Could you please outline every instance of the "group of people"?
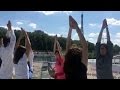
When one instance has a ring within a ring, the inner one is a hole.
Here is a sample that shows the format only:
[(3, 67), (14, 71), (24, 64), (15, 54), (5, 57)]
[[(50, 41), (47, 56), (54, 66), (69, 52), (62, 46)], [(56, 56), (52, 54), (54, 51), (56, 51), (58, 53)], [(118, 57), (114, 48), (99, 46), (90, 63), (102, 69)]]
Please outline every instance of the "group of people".
[[(78, 24), (72, 16), (69, 16), (69, 30), (66, 45), (66, 50), (65, 55), (62, 55), (61, 50), (63, 48), (61, 48), (59, 43), (57, 39), (57, 35), (55, 38), (54, 47), (54, 53), (56, 57), (56, 60), (55, 67), (52, 67), (49, 63), (48, 65), (48, 69), (50, 76), (56, 79), (87, 79), (87, 75), (88, 57), (88, 45), (86, 40), (81, 29), (79, 28)], [(107, 21), (105, 18), (103, 21), (103, 24), (99, 35), (98, 38), (96, 45), (96, 73), (97, 79), (113, 79), (112, 68), (113, 49), (113, 45), (110, 39), (110, 36), (108, 28)], [(73, 44), (71, 44), (71, 38), (72, 30), (76, 30), (77, 33), (79, 37), (80, 41), (80, 43), (82, 47), (80, 48)], [(107, 44), (103, 43), (101, 43), (102, 35), (103, 31), (106, 27), (107, 37)]]
[[(33, 68), (33, 62), (34, 54), (32, 50), (31, 45), (28, 34), (27, 33), (22, 27), (21, 29), (21, 33), (16, 43), (16, 37), (14, 31), (13, 29), (12, 31), (12, 26), (10, 21), (8, 21), (7, 28), (8, 28), (7, 31), (6, 35), (4, 37), (0, 38), (0, 79), (30, 79), (32, 78)], [(25, 38), (25, 46), (21, 45), (20, 44), (21, 38), (22, 40), (24, 36)], [(14, 72), (16, 73), (13, 73)]]
[[(48, 65), (48, 69), (50, 76), (56, 79), (87, 79), (87, 75), (88, 57), (88, 45), (86, 40), (81, 29), (79, 28), (78, 24), (72, 16), (69, 16), (69, 30), (66, 45), (66, 51), (64, 56), (62, 53), (62, 48), (59, 43), (57, 39), (57, 36), (55, 36), (54, 47), (54, 51), (56, 61), (55, 66), (56, 67), (52, 67), (49, 63)], [(29, 37), (26, 31), (22, 28), (21, 27), (21, 32), (19, 37), (17, 41), (16, 42), (16, 37), (10, 21), (8, 21), (7, 27), (8, 29), (5, 37), (1, 38), (0, 39), (0, 79), (12, 79), (13, 77), (13, 67), (15, 71), (15, 79), (30, 79), (32, 78), (33, 70), (33, 62), (34, 54), (31, 45)], [(113, 79), (112, 68), (113, 49), (113, 45), (110, 39), (110, 36), (106, 19), (105, 20), (104, 18), (103, 23), (96, 45), (96, 69), (97, 79)], [(71, 35), (73, 30), (76, 30), (80, 40), (81, 48), (77, 47), (77, 45), (72, 44)], [(101, 43), (101, 40), (103, 31), (106, 27), (107, 37), (107, 44), (103, 43)], [(21, 39), (22, 39), (25, 38), (25, 46), (21, 45), (20, 44)]]

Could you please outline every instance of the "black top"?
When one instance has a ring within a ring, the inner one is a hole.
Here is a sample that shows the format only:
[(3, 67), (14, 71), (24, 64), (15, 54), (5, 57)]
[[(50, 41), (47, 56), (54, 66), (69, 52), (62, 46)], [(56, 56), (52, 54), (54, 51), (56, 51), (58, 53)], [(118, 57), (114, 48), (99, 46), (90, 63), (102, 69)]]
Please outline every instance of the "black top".
[(87, 79), (87, 67), (82, 63), (78, 63), (80, 64), (75, 66), (77, 67), (73, 68), (73, 70), (71, 69), (72, 70), (68, 69), (70, 70), (65, 73), (66, 80), (67, 79)]
[(112, 70), (112, 65), (113, 51), (113, 46), (112, 42), (108, 41), (107, 43), (108, 49), (106, 56), (101, 56), (100, 53), (100, 47), (101, 43), (96, 43), (96, 67), (97, 79), (113, 79)]

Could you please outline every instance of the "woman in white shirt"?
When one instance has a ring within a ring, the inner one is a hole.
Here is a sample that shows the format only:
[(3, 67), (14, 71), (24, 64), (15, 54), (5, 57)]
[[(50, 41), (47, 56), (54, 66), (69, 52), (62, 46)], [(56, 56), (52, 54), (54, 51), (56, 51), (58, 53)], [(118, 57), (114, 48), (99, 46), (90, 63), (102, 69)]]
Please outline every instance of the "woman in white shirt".
[[(14, 60), (13, 61), (15, 65), (15, 79), (29, 79), (29, 70), (28, 63), (27, 65), (29, 55), (31, 50), (31, 45), (28, 35), (22, 27), (21, 30), (22, 31), (18, 40), (16, 44), (16, 48), (14, 56)], [(25, 38), (25, 46), (20, 45), (20, 41), (22, 38), (24, 34)]]
[(16, 37), (14, 33), (14, 29), (13, 31), (11, 27), (11, 23), (9, 20), (7, 25), (8, 29), (5, 37), (3, 37), (3, 39), (1, 43), (2, 43), (1, 47), (0, 48), (0, 56), (1, 60), (0, 75), (0, 79), (12, 79), (13, 73), (13, 54), (16, 41)]

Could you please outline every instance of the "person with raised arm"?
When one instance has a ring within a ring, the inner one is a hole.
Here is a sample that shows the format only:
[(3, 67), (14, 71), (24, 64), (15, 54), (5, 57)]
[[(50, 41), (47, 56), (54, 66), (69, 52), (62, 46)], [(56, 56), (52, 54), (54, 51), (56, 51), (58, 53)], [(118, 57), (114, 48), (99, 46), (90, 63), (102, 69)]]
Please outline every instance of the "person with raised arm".
[[(108, 28), (107, 21), (105, 18), (103, 21), (103, 24), (99, 35), (98, 38), (96, 45), (96, 67), (97, 79), (113, 79), (112, 69), (112, 65), (113, 51), (113, 44), (110, 39), (110, 36)], [(103, 43), (101, 44), (102, 35), (103, 31), (106, 27), (107, 37), (107, 44)]]
[[(51, 77), (54, 77), (56, 79), (65, 79), (65, 75), (63, 70), (64, 60), (63, 56), (61, 52), (61, 48), (59, 43), (57, 39), (57, 35), (55, 36), (54, 47), (54, 51), (53, 49), (55, 56), (55, 66), (56, 67), (52, 68), (49, 63), (48, 66), (49, 74), (51, 72), (52, 73)], [(53, 71), (50, 71), (51, 70)], [(54, 73), (54, 74), (53, 75), (53, 73)]]
[(9, 19), (7, 26), (8, 29), (5, 37), (3, 37), (1, 44), (2, 42), (2, 44), (0, 48), (0, 53), (1, 51), (0, 55), (1, 61), (0, 76), (0, 79), (12, 79), (13, 73), (13, 62), (14, 54), (13, 56), (14, 50), (14, 49), (16, 41), (16, 37), (14, 31), (13, 29), (12, 31), (12, 27), (11, 22)]
[[(87, 73), (88, 57), (88, 48), (87, 43), (81, 30), (78, 26), (77, 22), (74, 20), (72, 16), (69, 16), (69, 29), (67, 41), (66, 46), (66, 50), (65, 59), (64, 66), (65, 78), (68, 79), (87, 79)], [(73, 47), (71, 44), (71, 39), (72, 29), (76, 29), (76, 31), (78, 34), (80, 40), (81, 38), (80, 42), (82, 46), (82, 48), (79, 48), (75, 46)]]
[[(31, 66), (32, 67), (31, 65), (33, 64), (30, 63), (31, 61), (28, 60), (32, 59), (33, 59), (33, 57), (33, 56), (34, 55), (30, 56), (31, 54), (30, 55), (32, 48), (31, 50), (31, 45), (28, 34), (27, 33), (22, 27), (21, 29), (21, 33), (19, 38), (16, 44), (16, 47), (14, 57), (14, 61), (13, 59), (15, 66), (15, 79), (29, 79), (30, 78), (29, 75), (30, 68), (32, 70)], [(20, 42), (24, 34), (25, 38), (25, 46), (20, 45)], [(29, 63), (28, 65), (28, 61), (29, 61)], [(31, 59), (30, 57), (32, 57)]]

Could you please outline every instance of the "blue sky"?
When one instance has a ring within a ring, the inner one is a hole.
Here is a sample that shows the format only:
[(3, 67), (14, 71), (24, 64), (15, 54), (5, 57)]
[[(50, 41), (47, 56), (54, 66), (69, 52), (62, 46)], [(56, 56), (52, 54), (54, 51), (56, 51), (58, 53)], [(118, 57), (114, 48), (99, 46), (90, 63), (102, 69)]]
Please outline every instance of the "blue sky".
[[(53, 35), (58, 34), (58, 36), (68, 37), (67, 36), (69, 28), (69, 14), (70, 16), (71, 14), (78, 23), (80, 27), (81, 21), (81, 11), (0, 11), (0, 26), (5, 27), (8, 20), (11, 20), (13, 27), (13, 29), (18, 29), (21, 27), (25, 28), (28, 31), (32, 32), (35, 30), (42, 30), (50, 35)], [(120, 47), (120, 11), (83, 11), (84, 17), (84, 32), (85, 38), (89, 41), (93, 43), (96, 43), (98, 35), (100, 31), (102, 22), (105, 17), (107, 20), (109, 29), (111, 37), (111, 41), (115, 44), (118, 44)], [(77, 34), (74, 29), (72, 35), (72, 39), (77, 40), (79, 39)], [(103, 35), (105, 38), (105, 31)], [(103, 43), (103, 40), (102, 41)]]

